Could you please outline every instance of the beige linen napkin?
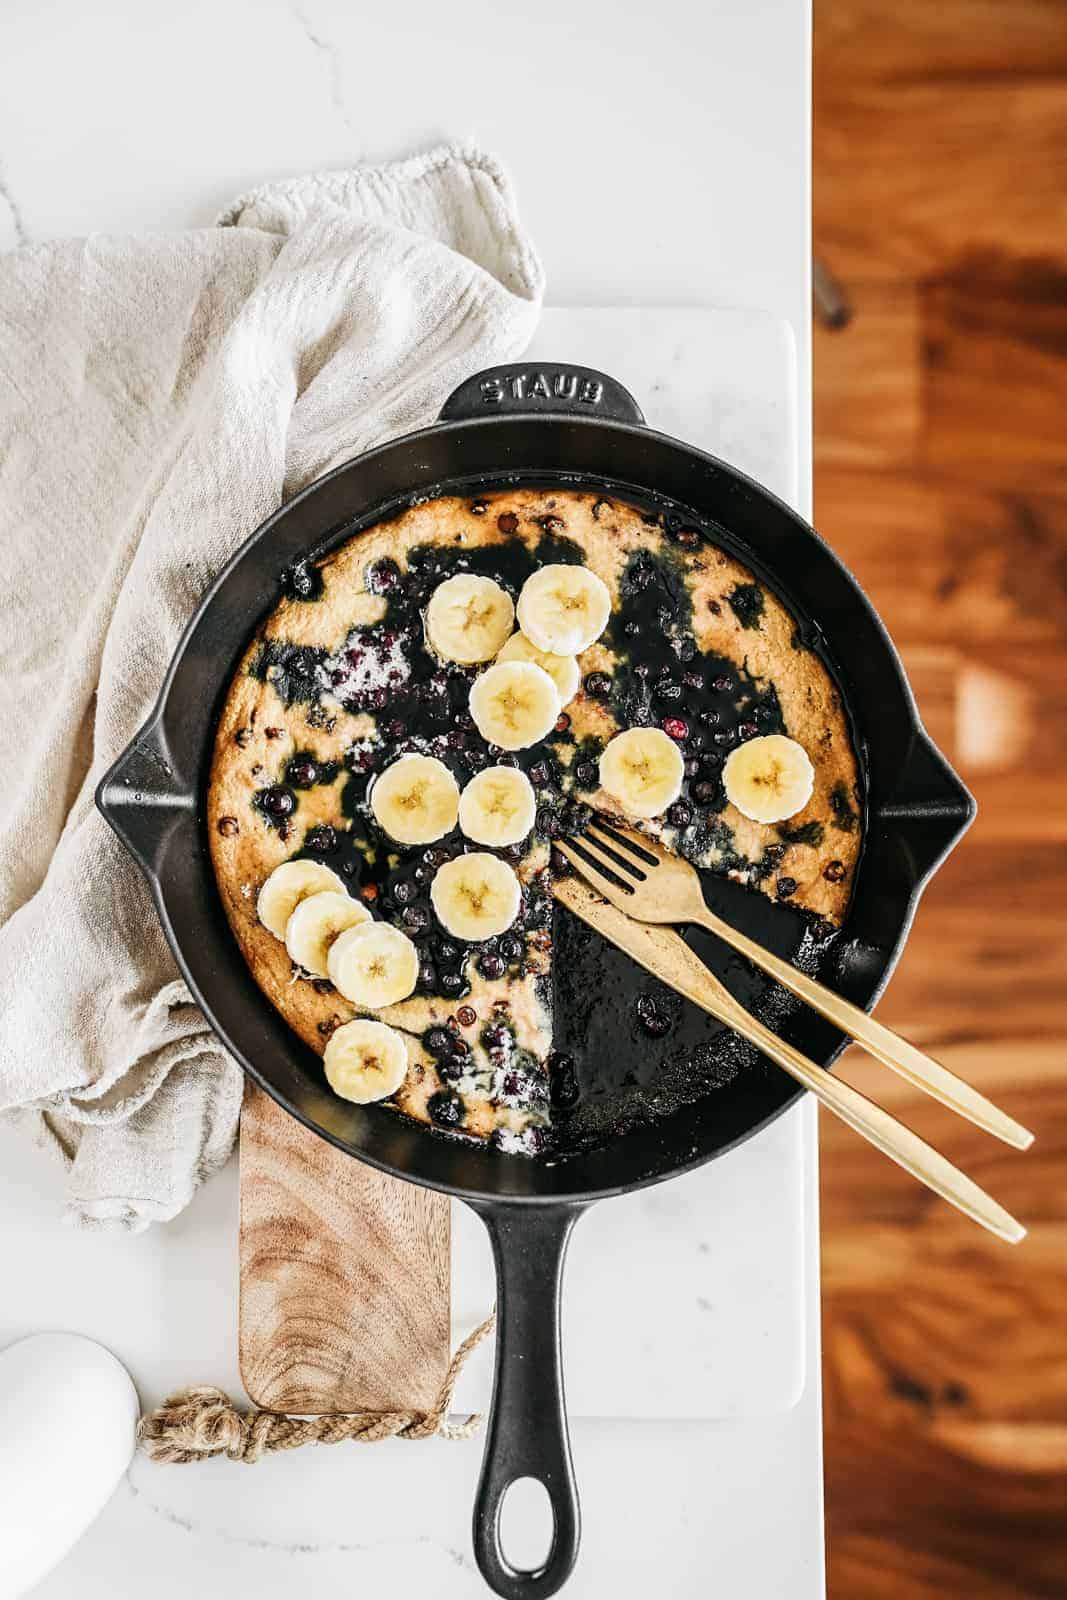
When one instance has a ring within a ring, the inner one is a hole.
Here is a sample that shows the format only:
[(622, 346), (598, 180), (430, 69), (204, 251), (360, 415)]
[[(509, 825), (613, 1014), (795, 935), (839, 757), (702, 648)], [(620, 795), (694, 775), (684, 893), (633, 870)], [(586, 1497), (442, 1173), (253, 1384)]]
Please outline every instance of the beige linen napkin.
[(232, 1147), (241, 1098), (240, 1072), (220, 1048), (177, 975), (142, 878), (93, 807), (94, 786), (149, 713), (181, 629), (212, 577), (260, 521), (307, 482), (367, 447), (429, 421), (452, 388), (479, 367), (519, 357), (535, 326), (543, 287), (540, 264), (520, 227), (508, 181), (495, 162), (476, 150), (444, 148), (393, 166), (319, 175), (267, 186), (236, 202), (211, 229), (134, 239), (99, 236), (0, 254), (0, 749), (0, 1110), (32, 1120), (69, 1162), (67, 1217), (78, 1222), (138, 1229), (174, 1215)]

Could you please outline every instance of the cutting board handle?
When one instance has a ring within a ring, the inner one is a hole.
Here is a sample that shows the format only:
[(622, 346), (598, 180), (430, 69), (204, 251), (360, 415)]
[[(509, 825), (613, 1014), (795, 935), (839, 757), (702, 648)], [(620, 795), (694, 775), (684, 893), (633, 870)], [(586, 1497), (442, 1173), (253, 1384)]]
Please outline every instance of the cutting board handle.
[[(475, 1556), (486, 1583), (505, 1600), (541, 1600), (557, 1592), (573, 1570), (580, 1540), (580, 1509), (572, 1465), (562, 1376), (560, 1322), (562, 1270), (571, 1228), (585, 1207), (581, 1203), (511, 1204), (507, 1202), (473, 1203), (487, 1229), (493, 1249), (498, 1291), (496, 1359), (492, 1408), (474, 1511), (473, 1536)], [(499, 1520), (505, 1495), (514, 1482), (530, 1477), (543, 1484), (554, 1514), (550, 1552), (540, 1567), (526, 1572), (513, 1566), (502, 1551)]]

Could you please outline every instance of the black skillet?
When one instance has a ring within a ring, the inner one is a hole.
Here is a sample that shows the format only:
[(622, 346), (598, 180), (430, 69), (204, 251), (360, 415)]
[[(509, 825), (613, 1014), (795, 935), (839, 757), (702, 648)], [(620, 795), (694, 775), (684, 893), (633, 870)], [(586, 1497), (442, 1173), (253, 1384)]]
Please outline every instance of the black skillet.
[[(217, 710), (250, 634), (277, 600), (282, 571), (425, 496), (478, 493), (523, 482), (608, 491), (658, 510), (677, 508), (761, 574), (791, 608), (808, 645), (824, 654), (843, 692), (861, 757), (866, 798), (865, 843), (846, 928), (818, 963), (819, 975), (856, 1003), (872, 1006), (899, 956), (921, 888), (974, 816), (972, 799), (924, 733), (894, 645), (857, 584), (814, 531), (778, 499), (724, 463), (645, 426), (638, 406), (618, 382), (588, 369), (555, 364), (496, 368), (466, 381), (445, 404), (439, 423), (354, 459), (312, 485), (259, 527), (215, 582), (184, 633), (151, 718), (100, 784), (96, 804), (146, 873), (178, 964), (213, 1028), (251, 1077), (301, 1122), (339, 1148), (389, 1173), (460, 1197), (479, 1213), (492, 1239), (499, 1309), (494, 1396), (474, 1517), (473, 1543), (482, 1574), (500, 1596), (553, 1595), (573, 1568), (579, 1541), (579, 1508), (571, 1465), (560, 1356), (560, 1275), (570, 1228), (590, 1202), (664, 1179), (708, 1161), (760, 1130), (802, 1092), (791, 1079), (756, 1057), (714, 1091), (649, 1118), (631, 1112), (657, 1095), (637, 1062), (648, 1054), (628, 1031), (629, 997), (645, 980), (616, 953), (593, 949), (561, 912), (557, 936), (578, 961), (596, 959), (601, 991), (624, 999), (586, 1009), (586, 1086), (592, 1101), (626, 1100), (625, 1131), (555, 1163), (507, 1154), (449, 1138), (379, 1107), (357, 1108), (334, 1097), (324, 1085), (320, 1063), (265, 999), (241, 960), (217, 895), (204, 829), (204, 800)], [(556, 1519), (550, 1555), (536, 1572), (517, 1572), (500, 1549), (499, 1513), (508, 1486), (528, 1475), (546, 1485)], [(769, 934), (765, 898), (709, 879), (708, 897), (756, 937), (773, 938), (784, 955), (798, 949), (799, 925), (785, 909)], [(775, 1013), (781, 1032), (817, 1061), (830, 1064), (844, 1041), (824, 1020), (798, 1006)], [(761, 1000), (759, 981), (707, 941), (699, 950), (751, 1002)], [(735, 1041), (724, 1034), (717, 1042), (727, 1056)]]

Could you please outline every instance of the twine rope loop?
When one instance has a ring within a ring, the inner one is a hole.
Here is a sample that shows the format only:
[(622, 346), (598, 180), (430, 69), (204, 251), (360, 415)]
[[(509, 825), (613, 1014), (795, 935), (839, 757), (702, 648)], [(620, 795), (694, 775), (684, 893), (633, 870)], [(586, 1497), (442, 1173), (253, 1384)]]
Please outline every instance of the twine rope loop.
[(223, 1455), (232, 1460), (253, 1464), (267, 1454), (299, 1448), (311, 1443), (332, 1444), (350, 1440), (369, 1443), (391, 1438), (418, 1440), (436, 1436), (453, 1440), (468, 1439), (479, 1429), (483, 1417), (477, 1413), (456, 1424), (448, 1421), (455, 1386), (469, 1356), (495, 1326), (495, 1309), (461, 1344), (453, 1355), (441, 1389), (429, 1411), (370, 1412), (304, 1417), (238, 1407), (223, 1390), (211, 1385), (191, 1386), (168, 1397), (160, 1407), (142, 1417), (138, 1430), (139, 1446), (154, 1462), (184, 1464)]

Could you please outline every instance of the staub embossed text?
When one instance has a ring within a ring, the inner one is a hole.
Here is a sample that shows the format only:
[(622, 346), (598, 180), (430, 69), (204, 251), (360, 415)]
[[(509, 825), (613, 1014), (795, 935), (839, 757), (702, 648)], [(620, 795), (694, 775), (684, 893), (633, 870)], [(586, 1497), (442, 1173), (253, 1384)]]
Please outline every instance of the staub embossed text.
[(517, 400), (542, 398), (546, 400), (550, 398), (576, 400), (595, 407), (602, 401), (604, 384), (594, 377), (560, 369), (542, 368), (510, 373), (504, 376), (494, 376), (484, 379), (480, 386), (482, 401), (487, 404), (497, 404), (508, 398)]

